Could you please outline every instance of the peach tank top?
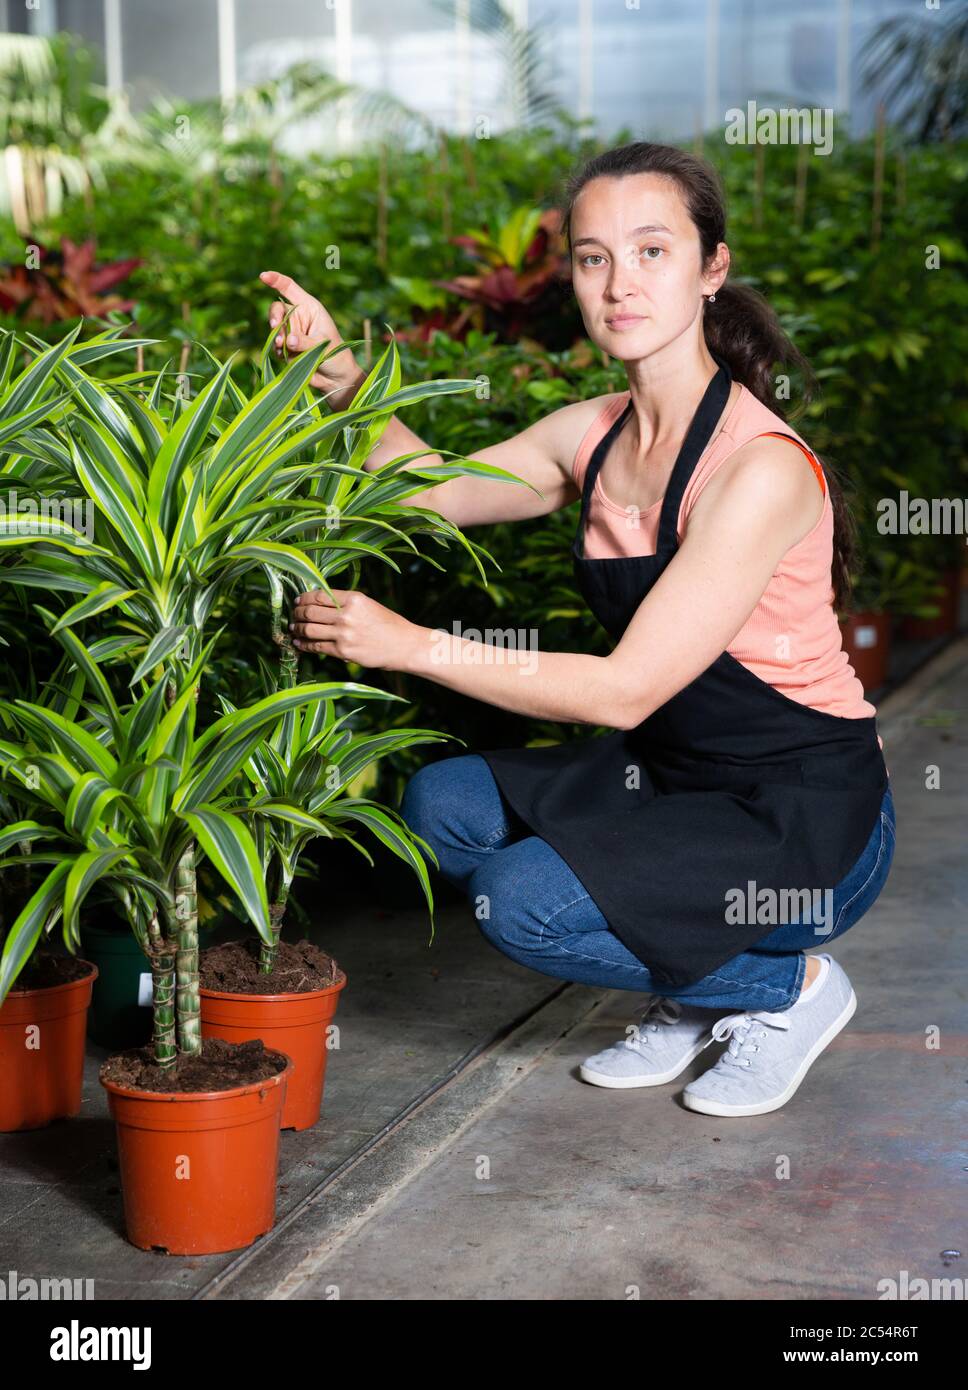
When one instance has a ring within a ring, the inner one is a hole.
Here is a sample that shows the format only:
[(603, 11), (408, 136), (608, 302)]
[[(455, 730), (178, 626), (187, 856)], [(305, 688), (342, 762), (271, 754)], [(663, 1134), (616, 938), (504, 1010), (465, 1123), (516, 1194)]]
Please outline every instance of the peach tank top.
[[(809, 458), (824, 494), (822, 514), (813, 529), (783, 556), (756, 608), (726, 650), (757, 676), (793, 700), (839, 717), (866, 717), (876, 714), (843, 649), (840, 628), (832, 603), (833, 511), (821, 465), (797, 433), (743, 385), (721, 429), (701, 456), (684, 493), (677, 521), (677, 537), (682, 541), (692, 506), (718, 467), (737, 448), (759, 435), (778, 433), (792, 438)], [(656, 553), (662, 498), (645, 511), (620, 506), (605, 494), (599, 471), (586, 516), (585, 553), (590, 559)], [(573, 464), (573, 476), (580, 490), (593, 449), (627, 405), (631, 395), (627, 390), (606, 405), (581, 439)]]

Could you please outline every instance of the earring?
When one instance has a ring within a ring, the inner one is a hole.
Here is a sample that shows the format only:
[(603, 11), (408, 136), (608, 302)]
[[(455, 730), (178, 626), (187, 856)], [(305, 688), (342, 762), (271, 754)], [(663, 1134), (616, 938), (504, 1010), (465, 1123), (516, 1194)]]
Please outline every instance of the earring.
[(715, 292), (706, 297), (710, 304), (715, 302), (716, 297)]

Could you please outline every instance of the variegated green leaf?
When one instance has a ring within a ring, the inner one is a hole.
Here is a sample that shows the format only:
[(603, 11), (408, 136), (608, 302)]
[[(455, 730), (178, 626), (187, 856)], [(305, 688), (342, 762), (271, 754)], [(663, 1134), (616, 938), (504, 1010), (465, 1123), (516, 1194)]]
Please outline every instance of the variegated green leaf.
[(16, 335), (8, 330), (0, 330), (0, 394), (5, 393), (12, 373), (17, 345)]
[(71, 349), (69, 356), (74, 366), (85, 367), (92, 363), (122, 352), (135, 351), (140, 347), (150, 347), (162, 340), (134, 338), (128, 338), (118, 341), (110, 341), (105, 334), (99, 338), (92, 339)]
[(65, 815), (65, 827), (71, 834), (85, 843), (89, 841), (95, 828), (100, 827), (106, 810), (121, 794), (120, 790), (95, 773), (86, 773), (79, 778), (69, 797)]
[(6, 418), (6, 412), (0, 408), (0, 447), (4, 447), (11, 441), (19, 442), (24, 433), (37, 423), (54, 415), (69, 398), (65, 393), (45, 401), (11, 418)]
[(61, 909), (63, 884), (72, 866), (72, 859), (65, 859), (59, 862), (32, 896), (8, 931), (0, 960), (0, 1005), (5, 1000), (10, 989), (33, 952), (47, 923), (54, 920)]
[[(144, 518), (145, 502), (131, 496), (122, 478), (120, 469), (110, 467), (105, 460), (105, 452), (92, 447), (83, 453), (78, 447), (76, 441), (72, 440), (72, 452), (75, 471), (82, 485), (111, 526), (131, 557), (136, 571), (156, 579), (160, 578), (164, 567), (164, 555), (159, 553), (156, 538)], [(88, 435), (88, 443), (98, 435), (91, 423), (83, 420), (79, 425)], [(115, 465), (119, 460), (112, 455)]]
[(336, 822), (356, 821), (367, 829), (415, 872), (421, 885), (433, 923), (434, 903), (425, 861), (417, 849), (418, 844), (428, 853), (432, 863), (439, 868), (439, 864), (435, 853), (426, 841), (413, 833), (399, 817), (392, 818), (389, 810), (365, 799), (342, 798), (327, 809), (328, 816)]
[(270, 817), (275, 820), (280, 820), (311, 832), (315, 835), (328, 837), (332, 834), (325, 822), (307, 812), (294, 804), (276, 800), (267, 800), (253, 803), (246, 810), (251, 813)]
[(229, 745), (244, 738), (249, 731), (266, 726), (289, 709), (294, 709), (321, 699), (331, 700), (351, 696), (367, 699), (376, 698), (407, 703), (404, 698), (376, 688), (353, 682), (306, 683), (270, 694), (247, 708), (224, 715), (203, 733), (195, 745), (195, 756), (210, 755), (219, 744)]
[(82, 324), (78, 323), (59, 343), (41, 352), (14, 381), (3, 402), (2, 413), (4, 418), (12, 417), (34, 405), (56, 371), (65, 364), (69, 350), (79, 334)]
[(145, 678), (170, 655), (181, 647), (189, 630), (185, 624), (163, 628), (155, 635), (129, 681), (129, 685), (133, 686), (140, 680)]
[(51, 630), (52, 635), (56, 635), (59, 631), (116, 606), (137, 593), (135, 589), (125, 589), (106, 581), (99, 584), (84, 598), (64, 612)]
[(130, 856), (130, 848), (126, 846), (121, 849), (90, 851), (78, 855), (71, 866), (64, 889), (63, 906), (63, 927), (65, 942), (71, 941), (76, 945), (80, 945), (79, 925), (79, 911), (88, 893), (95, 884), (116, 865)]
[(120, 447), (131, 464), (137, 469), (142, 465), (144, 453), (143, 441), (123, 411), (102, 383), (87, 375), (68, 357), (60, 363), (58, 371), (74, 390), (86, 409), (91, 419), (96, 420), (110, 434)]
[(216, 869), (237, 895), (244, 906), (247, 914), (264, 941), (271, 945), (272, 938), (262, 866), (250, 831), (240, 819), (210, 806), (203, 806), (192, 812), (183, 813), (182, 817), (191, 828), (205, 854)]
[(206, 441), (210, 427), (219, 410), (233, 362), (231, 358), (182, 414), (159, 450), (152, 467), (148, 489), (149, 502), (163, 529), (168, 532), (176, 514), (183, 472)]
[(23, 820), (11, 824), (0, 830), (0, 853), (5, 853), (11, 846), (41, 840), (55, 840), (60, 838), (57, 829), (29, 820)]
[(123, 716), (123, 735), (129, 757), (136, 757), (142, 751), (163, 713), (166, 687), (168, 682), (167, 677), (163, 677), (152, 685)]
[(141, 400), (135, 391), (123, 388), (115, 382), (115, 396), (123, 403), (123, 407), (133, 419), (145, 445), (145, 466), (149, 465), (156, 457), (168, 434), (168, 428), (163, 416), (148, 402)]
[(291, 545), (256, 543), (232, 546), (229, 553), (210, 564), (208, 570), (218, 570), (244, 562), (257, 563), (266, 566), (272, 566), (296, 577), (305, 588), (322, 588), (330, 592), (324, 576), (314, 562), (300, 550)]
[(30, 702), (18, 700), (13, 702), (18, 720), (43, 739), (47, 738), (59, 754), (65, 756), (83, 770), (99, 772), (111, 781), (117, 765), (113, 756), (90, 734), (79, 723), (69, 720), (52, 710)]
[(240, 459), (244, 452), (255, 444), (287, 416), (330, 345), (323, 343), (301, 354), (274, 380), (260, 390), (238, 413), (215, 447), (210, 462), (210, 476), (213, 486)]

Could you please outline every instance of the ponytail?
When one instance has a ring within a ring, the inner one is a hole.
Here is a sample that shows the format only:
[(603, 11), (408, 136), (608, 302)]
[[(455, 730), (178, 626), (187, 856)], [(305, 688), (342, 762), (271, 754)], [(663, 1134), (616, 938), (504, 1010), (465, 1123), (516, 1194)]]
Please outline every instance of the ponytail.
[(746, 386), (758, 400), (786, 419), (786, 412), (775, 394), (774, 363), (780, 363), (798, 368), (804, 381), (804, 406), (811, 398), (815, 379), (809, 364), (785, 333), (775, 313), (765, 298), (751, 287), (726, 280), (716, 292), (714, 303), (704, 303), (703, 327), (706, 344), (710, 351), (727, 362), (734, 378)]

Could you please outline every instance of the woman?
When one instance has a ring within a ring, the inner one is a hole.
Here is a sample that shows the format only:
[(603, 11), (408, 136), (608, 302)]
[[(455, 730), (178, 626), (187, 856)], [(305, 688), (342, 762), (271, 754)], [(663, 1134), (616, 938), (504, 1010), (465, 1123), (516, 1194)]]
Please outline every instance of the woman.
[[(875, 718), (843, 651), (834, 606), (846, 597), (851, 528), (839, 487), (775, 410), (774, 363), (805, 365), (761, 296), (730, 282), (722, 193), (709, 165), (673, 147), (639, 142), (597, 155), (569, 182), (564, 216), (575, 290), (590, 339), (625, 364), (629, 390), (569, 405), (476, 457), (520, 475), (537, 493), (475, 478), (457, 478), (412, 499), (462, 527), (545, 514), (582, 496), (581, 516), (572, 555), (577, 586), (616, 644), (608, 657), (549, 652), (523, 666), (513, 653), (454, 637), (442, 663), (439, 633), (413, 625), (360, 593), (302, 595), (292, 628), (299, 648), (417, 675), (523, 715), (609, 727), (614, 733), (543, 748), (494, 750), (438, 761), (417, 772), (406, 788), (400, 814), (433, 847), (445, 876), (466, 891), (486, 936), (512, 959), (564, 980), (650, 993), (638, 1027), (581, 1066), (585, 1081), (616, 1088), (661, 1085), (676, 1078), (708, 1045), (729, 1041), (715, 1062), (681, 1092), (687, 1108), (721, 1117), (759, 1114), (782, 1107), (857, 1006), (850, 980), (828, 953), (804, 954), (846, 931), (873, 905), (894, 856), (895, 814)], [(271, 271), (262, 277), (297, 304), (292, 348), (339, 336), (325, 309)], [(362, 376), (346, 350), (330, 359), (317, 382), (338, 408), (350, 400)], [(367, 467), (428, 446), (395, 418)]]

